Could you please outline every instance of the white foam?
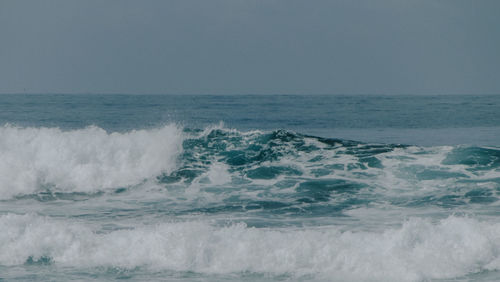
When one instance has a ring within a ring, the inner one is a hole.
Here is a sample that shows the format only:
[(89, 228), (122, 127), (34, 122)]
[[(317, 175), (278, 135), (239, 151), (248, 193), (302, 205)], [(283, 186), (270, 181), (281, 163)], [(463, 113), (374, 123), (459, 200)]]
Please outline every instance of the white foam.
[(206, 175), (210, 181), (211, 184), (216, 185), (222, 185), (227, 183), (231, 181), (231, 176), (229, 172), (228, 173), (229, 166), (223, 163), (217, 162), (213, 163), (212, 163)]
[(19, 194), (33, 193), (44, 186), (53, 186), (56, 190), (88, 192), (109, 188), (136, 184), (145, 179), (159, 174), (163, 172), (168, 172), (176, 167), (176, 159), (182, 148), (182, 134), (180, 129), (174, 125), (168, 125), (160, 128), (147, 130), (136, 130), (124, 133), (109, 133), (102, 129), (94, 126), (82, 129), (67, 131), (63, 131), (57, 128), (21, 128), (8, 126), (0, 127), (0, 198), (6, 198)]
[(82, 267), (104, 266), (130, 268), (139, 266), (156, 269), (222, 274), (246, 271), (275, 274), (289, 274), (294, 276), (311, 275), (320, 279), (334, 280), (407, 281), (458, 277), (485, 269), (499, 270), (500, 238), (500, 224), (494, 224), (463, 217), (450, 217), (435, 223), (422, 219), (410, 219), (398, 228), (387, 229), (383, 232), (343, 232), (335, 227), (327, 227), (312, 229), (268, 229), (250, 228), (241, 223), (220, 228), (204, 222), (161, 223), (154, 226), (138, 226), (131, 230), (120, 230), (103, 234), (96, 233), (89, 227), (78, 223), (51, 219), (33, 215), (17, 215), (9, 214), (0, 217), (0, 265), (20, 265), (31, 257), (36, 260), (42, 257), (50, 257), (55, 264)]

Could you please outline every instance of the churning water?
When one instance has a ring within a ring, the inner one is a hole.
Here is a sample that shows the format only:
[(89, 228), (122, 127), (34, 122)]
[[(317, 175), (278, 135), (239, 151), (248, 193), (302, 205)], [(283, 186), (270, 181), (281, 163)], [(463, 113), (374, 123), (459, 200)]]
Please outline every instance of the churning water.
[(9, 280), (107, 280), (272, 281), (276, 280), (359, 281), (500, 280), (500, 96), (236, 96), (72, 95), (1, 95), (0, 100), (0, 277)]

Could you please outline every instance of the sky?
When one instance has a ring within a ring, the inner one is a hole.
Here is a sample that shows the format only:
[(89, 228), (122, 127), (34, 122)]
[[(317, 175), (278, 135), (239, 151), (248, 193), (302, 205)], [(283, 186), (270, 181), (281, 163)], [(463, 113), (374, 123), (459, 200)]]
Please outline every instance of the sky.
[(270, 0), (71, 0), (0, 0), (0, 93), (88, 93), (183, 94), (486, 94), (500, 94), (500, 0)]

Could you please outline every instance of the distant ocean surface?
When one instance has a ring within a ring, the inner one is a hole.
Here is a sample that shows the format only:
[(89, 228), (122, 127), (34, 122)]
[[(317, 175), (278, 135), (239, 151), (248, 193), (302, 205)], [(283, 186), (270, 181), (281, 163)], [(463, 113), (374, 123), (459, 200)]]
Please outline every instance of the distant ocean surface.
[(109, 281), (119, 279), (136, 281), (499, 281), (500, 276), (500, 95), (426, 96), (305, 96), (283, 95), (264, 96), (172, 95), (107, 95), (13, 94), (0, 96), (0, 280), (83, 281)]

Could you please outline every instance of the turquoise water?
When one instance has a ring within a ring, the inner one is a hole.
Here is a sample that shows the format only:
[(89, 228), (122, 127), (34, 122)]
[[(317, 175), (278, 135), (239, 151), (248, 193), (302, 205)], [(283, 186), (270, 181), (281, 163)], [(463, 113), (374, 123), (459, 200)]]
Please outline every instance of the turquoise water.
[(0, 278), (8, 280), (106, 280), (271, 281), (430, 281), (498, 280), (500, 265), (500, 126), (500, 96), (189, 96), (131, 95), (0, 95), (0, 201)]

